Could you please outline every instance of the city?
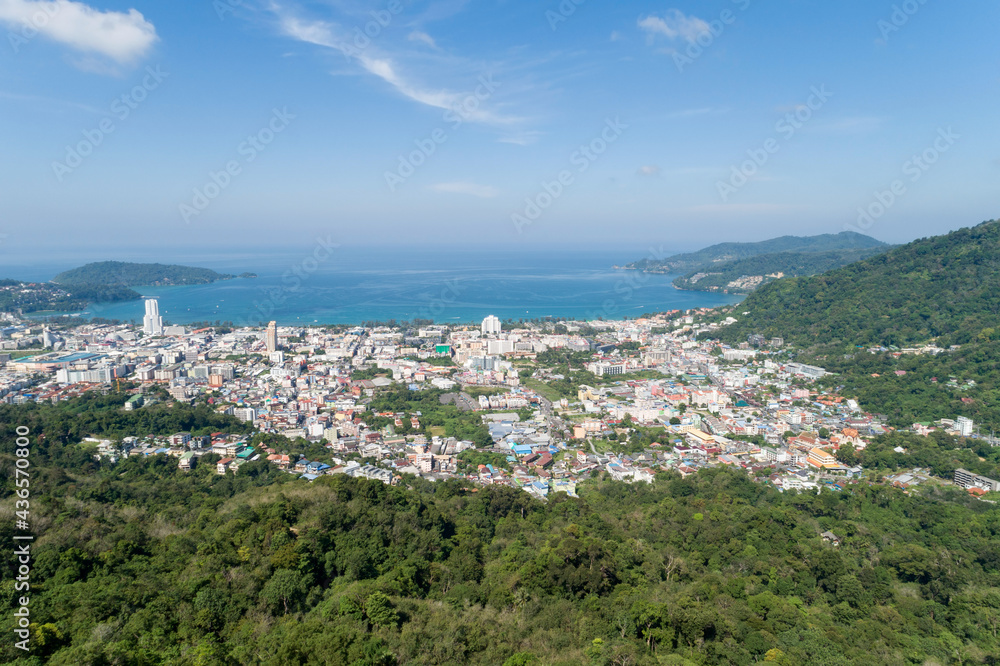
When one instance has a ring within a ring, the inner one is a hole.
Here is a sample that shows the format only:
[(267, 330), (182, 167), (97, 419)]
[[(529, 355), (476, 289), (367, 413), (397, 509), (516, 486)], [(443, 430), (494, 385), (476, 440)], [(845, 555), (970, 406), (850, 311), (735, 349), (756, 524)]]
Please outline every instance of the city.
[[(744, 470), (751, 479), (784, 490), (838, 490), (867, 476), (860, 465), (841, 463), (891, 428), (852, 399), (816, 390), (813, 382), (827, 374), (823, 369), (791, 361), (782, 339), (757, 336), (733, 348), (697, 337), (736, 320), (729, 316), (708, 323), (712, 310), (672, 312), (634, 320), (548, 323), (505, 330), (497, 316), (486, 317), (480, 327), (429, 325), (409, 329), (344, 327), (340, 331), (278, 326), (224, 330), (163, 325), (155, 299), (147, 299), (143, 326), (83, 324), (55, 332), (13, 318), (3, 330), (3, 349), (43, 346), (37, 353), (5, 354), (0, 384), (5, 403), (58, 402), (91, 391), (129, 393), (124, 410), (142, 409), (159, 401), (200, 402), (250, 425), (263, 441), (253, 447), (250, 436), (223, 433), (194, 437), (189, 433), (135, 433), (118, 441), (87, 437), (96, 457), (111, 465), (126, 456), (170, 455), (182, 470), (197, 464), (214, 464), (219, 474), (238, 474), (241, 466), (261, 459), (310, 482), (323, 474), (344, 474), (398, 484), (410, 475), (436, 481), (458, 477), (480, 484), (513, 486), (541, 499), (559, 491), (575, 497), (578, 484), (600, 476), (627, 482), (652, 482), (656, 474), (669, 471), (685, 476), (718, 464)], [(379, 393), (401, 388), (414, 394), (431, 391), (451, 410), (476, 414), (489, 442), (449, 437), (444, 427), (422, 424), (419, 407), (396, 412), (376, 411)], [(914, 425), (912, 431), (925, 436), (936, 429), (960, 437), (973, 437), (974, 422), (957, 414), (955, 419)], [(954, 481), (974, 492), (997, 491), (998, 482), (960, 469)], [(290, 442), (327, 449), (312, 459), (289, 455)], [(917, 470), (884, 480), (904, 488), (929, 477)], [(571, 382), (573, 359), (594, 385)]]

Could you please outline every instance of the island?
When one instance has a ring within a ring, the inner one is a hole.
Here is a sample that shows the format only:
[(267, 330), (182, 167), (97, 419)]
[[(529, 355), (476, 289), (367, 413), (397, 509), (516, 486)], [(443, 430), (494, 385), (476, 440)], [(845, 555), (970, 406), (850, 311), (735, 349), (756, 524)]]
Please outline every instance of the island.
[(62, 285), (75, 285), (79, 284), (133, 286), (173, 286), (203, 284), (238, 278), (257, 278), (255, 273), (243, 273), (239, 275), (224, 274), (205, 268), (154, 263), (134, 263), (114, 261), (88, 263), (81, 267), (62, 272), (53, 278), (51, 282)]
[(245, 272), (238, 275), (222, 274), (209, 269), (177, 265), (151, 264), (106, 261), (89, 264), (60, 273), (49, 282), (27, 282), (14, 279), (0, 279), (0, 312), (31, 314), (41, 312), (69, 312), (82, 310), (93, 302), (108, 303), (138, 300), (143, 296), (132, 288), (138, 286), (174, 286), (206, 284), (222, 280), (258, 277), (255, 273)]

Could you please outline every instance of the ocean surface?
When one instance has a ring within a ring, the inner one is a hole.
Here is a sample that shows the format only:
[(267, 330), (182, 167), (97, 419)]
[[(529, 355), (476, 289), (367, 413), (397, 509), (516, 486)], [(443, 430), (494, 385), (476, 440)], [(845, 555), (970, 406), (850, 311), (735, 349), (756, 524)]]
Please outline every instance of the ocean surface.
[[(582, 319), (637, 317), (644, 313), (737, 303), (742, 297), (676, 290), (671, 283), (673, 277), (612, 269), (613, 265), (641, 258), (641, 254), (603, 251), (575, 252), (450, 251), (353, 249), (340, 248), (327, 252), (318, 247), (303, 253), (284, 250), (205, 257), (129, 258), (206, 267), (225, 273), (255, 272), (258, 278), (225, 280), (206, 285), (134, 288), (145, 296), (156, 297), (164, 320), (177, 324), (218, 320), (256, 326), (273, 319), (284, 325), (358, 324), (367, 321), (430, 319), (440, 323), (477, 322), (491, 313), (502, 319), (529, 319), (551, 317)], [(143, 301), (90, 305), (81, 315), (140, 322), (144, 313)], [(60, 271), (87, 262), (63, 260), (49, 266), (34, 264), (11, 273), (19, 279), (50, 279)]]

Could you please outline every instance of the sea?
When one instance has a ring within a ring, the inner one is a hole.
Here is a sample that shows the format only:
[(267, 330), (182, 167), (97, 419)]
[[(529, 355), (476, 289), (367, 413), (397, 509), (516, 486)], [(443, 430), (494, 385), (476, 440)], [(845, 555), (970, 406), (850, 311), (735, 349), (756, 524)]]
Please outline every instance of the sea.
[[(173, 263), (210, 268), (222, 273), (254, 272), (258, 277), (226, 280), (204, 285), (161, 287), (135, 287), (143, 296), (157, 298), (164, 321), (179, 325), (216, 321), (255, 326), (274, 320), (280, 325), (321, 325), (423, 320), (445, 323), (478, 322), (491, 313), (503, 320), (558, 318), (585, 320), (635, 318), (647, 313), (739, 303), (740, 296), (677, 290), (671, 283), (674, 277), (612, 268), (643, 257), (641, 253), (608, 250), (524, 251), (496, 250), (339, 248), (329, 251), (318, 246), (311, 251), (272, 249), (210, 256), (128, 257), (121, 260)], [(94, 303), (82, 312), (56, 314), (87, 318), (96, 317), (141, 323), (145, 308), (142, 300), (119, 303)], [(24, 280), (49, 280), (61, 271), (87, 262), (62, 258), (59, 262), (34, 262), (5, 269), (12, 277)]]

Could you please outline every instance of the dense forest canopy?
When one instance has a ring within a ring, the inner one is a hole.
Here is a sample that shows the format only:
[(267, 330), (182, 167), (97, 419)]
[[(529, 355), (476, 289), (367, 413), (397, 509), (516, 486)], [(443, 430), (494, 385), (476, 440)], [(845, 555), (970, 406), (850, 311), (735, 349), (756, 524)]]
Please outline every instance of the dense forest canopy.
[(69, 312), (83, 309), (91, 302), (114, 302), (138, 299), (141, 295), (128, 287), (115, 285), (97, 285), (81, 283), (65, 286), (48, 283), (24, 283), (16, 280), (6, 279), (0, 281), (0, 312), (13, 312), (32, 313), (44, 311), (58, 311)]
[(822, 275), (780, 280), (755, 291), (741, 304), (739, 322), (721, 332), (726, 341), (745, 340), (749, 334), (760, 333), (768, 337), (779, 336), (791, 343), (805, 347), (816, 345), (911, 345), (939, 337), (941, 346), (967, 343), (982, 337), (996, 339), (1000, 314), (1000, 221), (992, 221), (937, 237), (921, 239)]

